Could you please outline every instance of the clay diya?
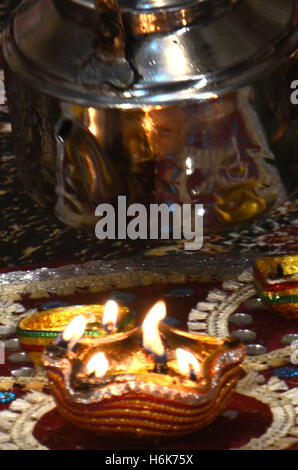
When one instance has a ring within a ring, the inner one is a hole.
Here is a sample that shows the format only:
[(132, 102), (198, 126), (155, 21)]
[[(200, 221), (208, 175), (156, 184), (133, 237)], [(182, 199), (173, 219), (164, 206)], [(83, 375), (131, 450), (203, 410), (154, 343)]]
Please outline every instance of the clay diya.
[[(192, 334), (172, 328), (162, 321), (166, 315), (166, 308), (164, 302), (158, 302), (148, 313), (142, 325), (129, 331), (90, 339), (82, 335), (82, 325), (72, 323), (66, 336), (58, 338), (45, 349), (43, 360), (50, 383), (51, 389), (61, 415), (75, 425), (104, 437), (132, 439), (171, 438), (191, 433), (211, 423), (225, 408), (242, 373), (241, 364), (245, 354), (243, 345), (237, 340)], [(72, 328), (73, 334), (68, 334)]]
[(57, 338), (72, 320), (77, 316), (82, 315), (86, 321), (84, 336), (88, 338), (95, 338), (104, 336), (111, 333), (109, 331), (109, 321), (113, 323), (113, 319), (117, 314), (117, 322), (114, 321), (113, 332), (120, 331), (128, 331), (135, 326), (135, 321), (131, 311), (128, 307), (118, 306), (116, 302), (110, 300), (104, 305), (81, 305), (55, 308), (40, 312), (37, 312), (22, 319), (18, 325), (17, 332), (21, 347), (26, 351), (35, 365), (42, 366), (41, 358), (44, 348)]

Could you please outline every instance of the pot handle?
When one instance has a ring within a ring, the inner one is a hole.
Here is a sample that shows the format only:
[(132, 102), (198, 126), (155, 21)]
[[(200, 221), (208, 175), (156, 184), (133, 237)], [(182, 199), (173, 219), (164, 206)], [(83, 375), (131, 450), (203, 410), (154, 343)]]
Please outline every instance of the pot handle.
[[(58, 198), (56, 208), (56, 213), (60, 219), (66, 219), (66, 213), (69, 225), (78, 225), (78, 218), (81, 216), (86, 218), (86, 214), (89, 214), (90, 221), (94, 216), (95, 207), (102, 202), (114, 204), (119, 190), (121, 195), (126, 193), (125, 179), (120, 177), (118, 172), (111, 160), (101, 147), (94, 136), (89, 130), (75, 124), (70, 120), (66, 118), (63, 122), (56, 137), (57, 145), (56, 174), (56, 191)], [(70, 214), (76, 222), (75, 224), (70, 223)]]

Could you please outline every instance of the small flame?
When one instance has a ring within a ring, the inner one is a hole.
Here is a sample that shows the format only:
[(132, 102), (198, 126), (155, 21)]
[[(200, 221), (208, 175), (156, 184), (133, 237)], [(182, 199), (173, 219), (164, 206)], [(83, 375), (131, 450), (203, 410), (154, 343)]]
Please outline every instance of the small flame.
[(63, 340), (67, 342), (71, 342), (72, 344), (73, 345), (78, 342), (81, 337), (83, 336), (86, 326), (86, 318), (82, 315), (78, 315), (80, 316), (75, 317), (68, 325), (63, 332), (62, 336)]
[(146, 350), (151, 353), (158, 357), (163, 357), (165, 353), (165, 349), (160, 336), (158, 328), (159, 322), (165, 318), (166, 314), (166, 307), (164, 301), (158, 301), (152, 308), (148, 313), (144, 321), (142, 326), (143, 334), (143, 345)]
[(100, 353), (95, 354), (89, 361), (86, 366), (86, 375), (90, 375), (94, 373), (95, 377), (103, 377), (106, 373), (109, 367), (109, 363), (103, 352), (98, 352)]
[(200, 372), (200, 365), (198, 361), (193, 354), (183, 349), (179, 348), (176, 351), (176, 355), (179, 369), (182, 374), (187, 376), (193, 379), (196, 379)]
[(97, 132), (96, 117), (96, 110), (92, 108), (89, 108), (89, 117), (90, 123), (88, 128), (91, 133), (96, 136), (97, 136)]
[(105, 306), (102, 323), (104, 328), (107, 330), (105, 331), (111, 332), (115, 330), (116, 329), (118, 312), (118, 305), (115, 301), (111, 300), (109, 300), (106, 304)]

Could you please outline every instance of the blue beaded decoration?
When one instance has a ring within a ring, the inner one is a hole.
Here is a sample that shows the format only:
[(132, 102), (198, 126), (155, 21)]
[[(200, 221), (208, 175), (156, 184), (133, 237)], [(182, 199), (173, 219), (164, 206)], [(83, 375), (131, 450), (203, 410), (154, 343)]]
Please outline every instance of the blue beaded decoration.
[(283, 367), (281, 367), (274, 370), (274, 375), (282, 379), (288, 379), (298, 377), (298, 368), (287, 366)]
[(0, 391), (0, 404), (6, 404), (11, 402), (16, 399), (16, 397), (15, 393), (6, 391), (2, 391), (1, 393)]

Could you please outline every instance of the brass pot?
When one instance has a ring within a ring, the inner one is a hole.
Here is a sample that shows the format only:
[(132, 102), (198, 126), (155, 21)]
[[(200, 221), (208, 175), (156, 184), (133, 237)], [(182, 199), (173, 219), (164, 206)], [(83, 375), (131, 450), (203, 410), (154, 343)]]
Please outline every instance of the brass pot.
[(71, 226), (95, 228), (95, 207), (102, 202), (116, 205), (118, 195), (127, 195), (127, 203), (200, 203), (204, 205), (204, 229), (214, 230), (249, 220), (279, 205), (296, 189), (298, 172), (296, 107), (291, 103), (291, 82), (297, 78), (298, 9), (296, 0), (155, 0), (120, 1), (118, 6), (116, 0), (84, 0), (26, 0), (21, 4), (3, 35), (6, 83), (12, 122), (15, 150), (24, 184), (38, 203), (54, 211), (59, 219)]

